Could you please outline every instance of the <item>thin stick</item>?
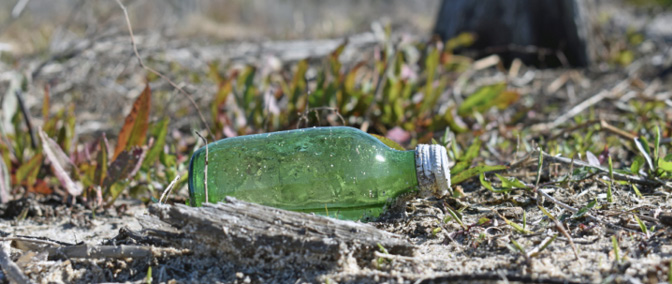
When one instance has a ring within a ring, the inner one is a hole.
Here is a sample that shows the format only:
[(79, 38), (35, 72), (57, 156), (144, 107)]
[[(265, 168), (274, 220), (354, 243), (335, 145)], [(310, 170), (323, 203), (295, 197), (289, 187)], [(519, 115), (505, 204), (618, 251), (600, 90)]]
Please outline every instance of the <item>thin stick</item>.
[[(179, 175), (175, 177), (168, 186), (163, 192), (159, 200), (159, 203), (163, 203), (163, 199), (167, 196), (168, 193), (168, 196), (179, 179), (180, 181), (181, 175), (180, 177)], [(207, 197), (207, 192), (206, 195)], [(207, 154), (206, 155), (207, 157)], [(207, 166), (207, 163), (206, 164)]]
[(204, 125), (208, 131), (210, 138), (214, 141), (215, 139), (211, 130), (202, 113), (200, 109), (190, 94), (171, 80), (166, 76), (154, 69), (146, 65), (143, 61), (138, 51), (136, 43), (134, 36), (132, 27), (128, 13), (126, 7), (122, 4), (120, 0), (115, 0), (123, 11), (129, 32), (130, 37), (133, 51), (140, 64), (142, 68), (158, 76), (169, 83), (172, 87), (176, 89), (183, 94), (190, 102), (193, 105), (199, 116), (201, 121)]
[(415, 257), (411, 257), (399, 255), (395, 255), (386, 253), (382, 253), (377, 251), (374, 251), (374, 254), (376, 257), (388, 259), (390, 260), (405, 261), (417, 262), (419, 259)]
[(37, 149), (37, 138), (36, 138), (34, 129), (32, 124), (32, 120), (29, 112), (25, 104), (22, 93), (20, 89), (16, 89), (15, 93), (20, 109), (25, 121), (25, 123), (29, 133), (31, 141), (31, 146), (33, 149)]
[(637, 138), (637, 136), (616, 127), (608, 123), (604, 120), (600, 120), (600, 127), (608, 131), (624, 138), (631, 141), (632, 140)]
[(555, 120), (550, 125), (547, 129), (552, 129), (567, 121), (580, 113), (584, 110), (594, 105), (608, 97), (621, 92), (626, 89), (631, 80), (627, 79), (622, 81), (618, 84), (608, 91), (604, 90), (573, 107)]
[(572, 118), (587, 108), (588, 108), (601, 101), (607, 97), (611, 92), (604, 90), (586, 100), (575, 106), (564, 114), (559, 117), (554, 121), (550, 125), (549, 129), (552, 129)]
[[(544, 197), (553, 203), (561, 207), (574, 213), (578, 212), (580, 210), (573, 207), (563, 202), (558, 200), (551, 196), (547, 193), (542, 190), (544, 189), (538, 189), (537, 192), (544, 196)], [(602, 220), (588, 213), (582, 215), (590, 220), (609, 226), (616, 229), (624, 230), (630, 232), (637, 232), (634, 230), (630, 229)]]
[(21, 284), (28, 283), (35, 283), (25, 276), (25, 275), (17, 265), (12, 261), (9, 253), (10, 249), (10, 242), (2, 242), (0, 245), (0, 265), (5, 274), (11, 283), (17, 283)]
[(204, 185), (205, 203), (209, 203), (208, 194), (208, 188), (207, 177), (208, 169), (209, 153), (207, 140), (198, 132), (195, 132), (203, 141), (205, 143), (206, 155), (204, 165)]
[(573, 251), (576, 260), (579, 260), (579, 256), (575, 245), (570, 234), (566, 231), (563, 225), (560, 221), (555, 218), (553, 218), (554, 224), (555, 222), (556, 227), (567, 239)]
[(533, 257), (537, 255), (541, 252), (542, 248), (546, 246), (551, 242), (557, 238), (557, 232), (556, 234), (552, 236), (548, 236), (543, 240), (535, 247), (531, 250), (527, 252), (527, 257), (529, 258)]
[[(598, 166), (594, 166), (584, 162), (580, 161), (573, 160), (568, 158), (562, 157), (553, 156), (544, 152), (542, 152), (544, 159), (549, 161), (554, 162), (577, 166), (593, 168), (598, 170), (604, 173), (609, 173), (608, 169)], [(615, 179), (627, 181), (639, 184), (658, 186), (662, 185), (662, 186), (670, 188), (670, 186), (662, 182), (641, 177), (614, 172), (613, 174)]]
[[(603, 119), (599, 120), (590, 120), (575, 126), (563, 129), (562, 131), (550, 137), (549, 140), (554, 140), (562, 136), (577, 130), (589, 127), (598, 124), (600, 125), (600, 130), (604, 130), (611, 133), (615, 134), (629, 141), (637, 138), (637, 136), (633, 134), (618, 128), (610, 124)], [(650, 147), (654, 147), (652, 143), (648, 143)]]
[(0, 241), (17, 241), (35, 243), (39, 244), (43, 244), (53, 246), (62, 246), (63, 244), (58, 242), (46, 239), (39, 239), (32, 237), (22, 237), (16, 236), (18, 237), (4, 237), (0, 238)]
[(113, 258), (117, 259), (130, 258), (139, 258), (153, 256), (154, 254), (154, 250), (159, 248), (154, 248), (151, 246), (129, 245), (109, 246), (110, 245), (95, 246), (85, 245), (79, 245), (63, 247), (57, 247), (48, 249), (49, 255), (52, 256), (64, 256), (68, 258)]

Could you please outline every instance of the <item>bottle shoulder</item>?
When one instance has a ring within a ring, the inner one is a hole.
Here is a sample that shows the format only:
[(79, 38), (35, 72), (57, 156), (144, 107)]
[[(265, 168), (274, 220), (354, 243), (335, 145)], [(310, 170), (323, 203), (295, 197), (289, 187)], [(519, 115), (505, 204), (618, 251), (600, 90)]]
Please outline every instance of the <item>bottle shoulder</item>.
[[(354, 127), (338, 126), (333, 127), (317, 127), (289, 130), (267, 133), (247, 135), (223, 139), (208, 144), (207, 147), (211, 150), (223, 149), (233, 147), (237, 147), (256, 146), (265, 144), (284, 145), (318, 142), (328, 142), (336, 140), (346, 141), (350, 140), (352, 143), (373, 145), (380, 147), (388, 148), (391, 150), (398, 151), (390, 148), (376, 138)], [(197, 150), (194, 154), (199, 154), (206, 151), (205, 146)]]

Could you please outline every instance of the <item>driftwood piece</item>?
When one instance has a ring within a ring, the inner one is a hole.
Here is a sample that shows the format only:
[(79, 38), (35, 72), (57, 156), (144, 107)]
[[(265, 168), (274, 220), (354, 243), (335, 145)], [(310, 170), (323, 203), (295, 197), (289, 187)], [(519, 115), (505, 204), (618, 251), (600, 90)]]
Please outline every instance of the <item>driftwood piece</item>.
[(165, 222), (181, 230), (183, 234), (179, 245), (188, 247), (195, 253), (216, 253), (242, 264), (268, 265), (281, 267), (283, 262), (314, 264), (332, 266), (353, 256), (360, 261), (372, 260), (380, 245), (392, 254), (403, 255), (413, 255), (414, 246), (397, 235), (377, 229), (371, 225), (350, 221), (338, 220), (321, 216), (283, 210), (227, 198), (227, 203), (206, 204), (202, 207), (191, 207), (179, 204), (175, 205), (156, 204), (149, 206), (149, 212)]
[(18, 266), (11, 260), (10, 253), (10, 243), (5, 241), (0, 242), (0, 266), (11, 283), (17, 283), (21, 284), (26, 283), (35, 283), (26, 277)]

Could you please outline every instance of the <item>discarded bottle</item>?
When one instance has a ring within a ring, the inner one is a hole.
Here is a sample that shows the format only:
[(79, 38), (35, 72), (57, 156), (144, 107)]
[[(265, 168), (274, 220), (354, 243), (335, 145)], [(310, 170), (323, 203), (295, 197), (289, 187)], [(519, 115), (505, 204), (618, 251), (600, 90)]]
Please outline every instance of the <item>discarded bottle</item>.
[(386, 204), (403, 194), (414, 192), (419, 188), (419, 194), (426, 197), (432, 195), (440, 197), (450, 193), (450, 172), (445, 148), (438, 145), (419, 145), (415, 151), (400, 151), (392, 149), (374, 137), (358, 129), (349, 127), (319, 127), (229, 138), (212, 143), (196, 151), (191, 159), (189, 170), (189, 182), (190, 200), (192, 206), (199, 206), (206, 201), (205, 188), (206, 151), (207, 155), (207, 180), (208, 202), (213, 203), (224, 200), (227, 195), (241, 200), (294, 211), (311, 212), (341, 219), (360, 220), (376, 217), (382, 213)]

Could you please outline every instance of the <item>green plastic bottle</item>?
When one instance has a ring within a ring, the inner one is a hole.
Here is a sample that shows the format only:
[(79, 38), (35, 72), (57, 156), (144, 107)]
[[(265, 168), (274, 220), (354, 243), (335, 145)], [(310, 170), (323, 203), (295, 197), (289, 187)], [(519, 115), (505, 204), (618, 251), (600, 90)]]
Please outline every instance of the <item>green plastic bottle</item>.
[[(341, 219), (366, 220), (378, 216), (389, 202), (402, 194), (415, 192), (419, 188), (419, 195), (440, 197), (450, 193), (450, 172), (445, 148), (438, 145), (419, 145), (415, 151), (400, 151), (390, 148), (374, 137), (358, 129), (349, 127), (318, 127), (244, 136), (224, 139), (207, 145), (207, 183), (208, 203), (223, 201), (227, 195), (242, 200), (283, 209), (320, 214)], [(205, 187), (206, 147), (202, 147), (192, 155), (189, 170), (189, 182), (190, 200), (192, 206), (199, 206), (206, 201)]]

